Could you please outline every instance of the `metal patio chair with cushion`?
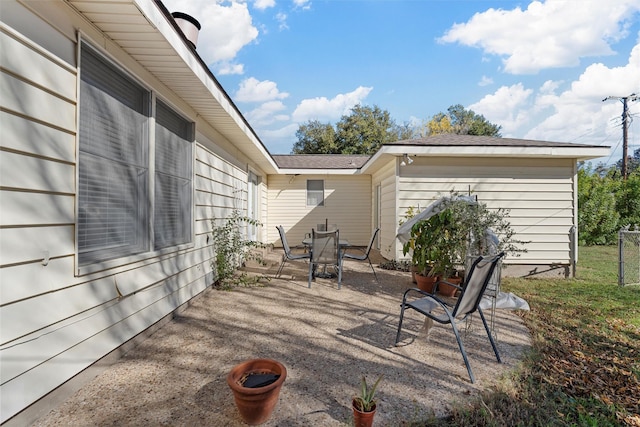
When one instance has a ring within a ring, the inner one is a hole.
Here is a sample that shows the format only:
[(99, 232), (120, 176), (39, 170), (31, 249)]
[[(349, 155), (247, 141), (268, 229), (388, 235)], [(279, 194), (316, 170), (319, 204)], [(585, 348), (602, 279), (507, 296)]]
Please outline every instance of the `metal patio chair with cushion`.
[(338, 280), (338, 289), (341, 289), (342, 265), (342, 257), (340, 253), (339, 240), (339, 231), (335, 230), (322, 232), (312, 229), (312, 233), (311, 256), (309, 266), (309, 287), (311, 287), (311, 282), (313, 279), (318, 265), (322, 265), (325, 267), (331, 265), (336, 269)]
[(281, 264), (280, 265), (275, 276), (276, 278), (280, 276), (287, 260), (295, 260), (310, 259), (310, 253), (296, 254), (292, 253), (290, 246), (288, 244), (283, 226), (275, 226), (278, 230), (283, 247), (284, 252)]
[[(504, 252), (497, 255), (483, 257), (479, 257), (474, 261), (462, 286), (456, 286), (461, 292), (454, 306), (431, 294), (416, 288), (409, 289), (404, 293), (401, 307), (400, 320), (396, 337), (395, 346), (399, 342), (405, 309), (409, 308), (417, 311), (433, 321), (443, 324), (451, 325), (464, 360), (471, 382), (475, 381), (456, 323), (464, 320), (477, 310), (481, 318), (494, 352), (499, 363), (501, 363), (499, 353), (488, 326), (482, 310), (479, 306), (480, 301), (499, 260), (504, 256)], [(408, 296), (412, 293), (418, 293), (419, 297), (410, 301)]]
[(370, 240), (369, 244), (366, 250), (363, 254), (351, 254), (346, 252), (343, 254), (343, 258), (348, 259), (362, 261), (367, 260), (373, 272), (375, 280), (379, 283), (377, 277), (376, 273), (369, 257), (370, 252), (375, 241), (377, 235), (380, 229), (376, 228), (373, 233)]

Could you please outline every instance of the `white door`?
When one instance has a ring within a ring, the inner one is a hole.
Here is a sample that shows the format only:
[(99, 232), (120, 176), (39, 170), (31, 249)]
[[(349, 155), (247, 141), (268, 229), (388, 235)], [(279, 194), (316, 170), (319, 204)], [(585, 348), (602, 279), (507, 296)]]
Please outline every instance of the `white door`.
[[(259, 190), (260, 178), (252, 172), (249, 172), (248, 179), (248, 192), (247, 201), (248, 207), (247, 212), (249, 217), (257, 221), (260, 221), (260, 205)], [(258, 241), (257, 236), (258, 228), (253, 225), (249, 225), (247, 230), (248, 238), (251, 240)]]

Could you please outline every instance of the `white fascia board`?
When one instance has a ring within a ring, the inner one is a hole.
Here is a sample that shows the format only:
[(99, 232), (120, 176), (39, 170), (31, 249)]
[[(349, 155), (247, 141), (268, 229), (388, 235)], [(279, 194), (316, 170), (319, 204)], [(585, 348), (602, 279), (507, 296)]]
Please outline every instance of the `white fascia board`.
[(285, 175), (356, 175), (361, 173), (359, 169), (283, 169), (278, 169), (278, 174)]
[(278, 170), (277, 166), (269, 153), (258, 139), (251, 129), (247, 127), (245, 122), (240, 114), (233, 106), (231, 102), (223, 91), (203, 68), (201, 63), (193, 54), (182, 38), (175, 30), (173, 26), (167, 21), (166, 17), (154, 2), (153, 0), (134, 0), (135, 5), (149, 22), (153, 26), (164, 36), (178, 55), (185, 63), (202, 84), (206, 87), (208, 91), (216, 101), (233, 120), (246, 136), (269, 162), (273, 169)]

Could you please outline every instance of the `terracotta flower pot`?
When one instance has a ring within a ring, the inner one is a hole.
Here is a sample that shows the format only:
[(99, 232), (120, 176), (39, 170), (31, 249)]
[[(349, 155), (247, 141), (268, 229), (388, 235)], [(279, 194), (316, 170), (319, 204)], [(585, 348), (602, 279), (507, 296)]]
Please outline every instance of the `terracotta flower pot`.
[(374, 405), (371, 411), (367, 412), (363, 412), (357, 409), (353, 401), (352, 406), (354, 417), (354, 427), (371, 427), (373, 423), (374, 416), (376, 411), (376, 405)]
[[(438, 293), (443, 296), (448, 297), (454, 297), (458, 289), (455, 287), (443, 282), (438, 285)], [(462, 279), (459, 277), (451, 277), (446, 279), (446, 282), (453, 283), (451, 284), (459, 285)]]
[(420, 274), (416, 274), (417, 287), (422, 290), (429, 293), (433, 293), (435, 283), (437, 282), (438, 278), (434, 276), (424, 276)]
[[(227, 382), (233, 393), (235, 402), (241, 417), (248, 425), (256, 425), (261, 424), (267, 421), (276, 405), (278, 400), (280, 390), (287, 374), (286, 367), (279, 362), (271, 359), (251, 359), (235, 366), (229, 373), (227, 377)], [(279, 376), (275, 381), (265, 386), (249, 387), (244, 387), (241, 383), (249, 374), (274, 374)]]

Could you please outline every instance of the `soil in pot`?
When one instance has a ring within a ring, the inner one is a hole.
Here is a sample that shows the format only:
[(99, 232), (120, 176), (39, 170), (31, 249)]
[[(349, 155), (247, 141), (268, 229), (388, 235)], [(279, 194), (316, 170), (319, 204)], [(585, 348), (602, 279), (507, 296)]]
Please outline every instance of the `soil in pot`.
[(352, 401), (352, 406), (354, 417), (354, 427), (371, 427), (372, 425), (376, 410), (376, 405), (374, 405), (371, 411), (367, 412), (363, 412), (357, 409), (354, 403)]
[(266, 422), (275, 408), (279, 397), (279, 393), (287, 373), (286, 368), (280, 362), (270, 359), (251, 359), (235, 366), (229, 373), (226, 380), (233, 393), (235, 402), (241, 417), (248, 425), (257, 425)]

